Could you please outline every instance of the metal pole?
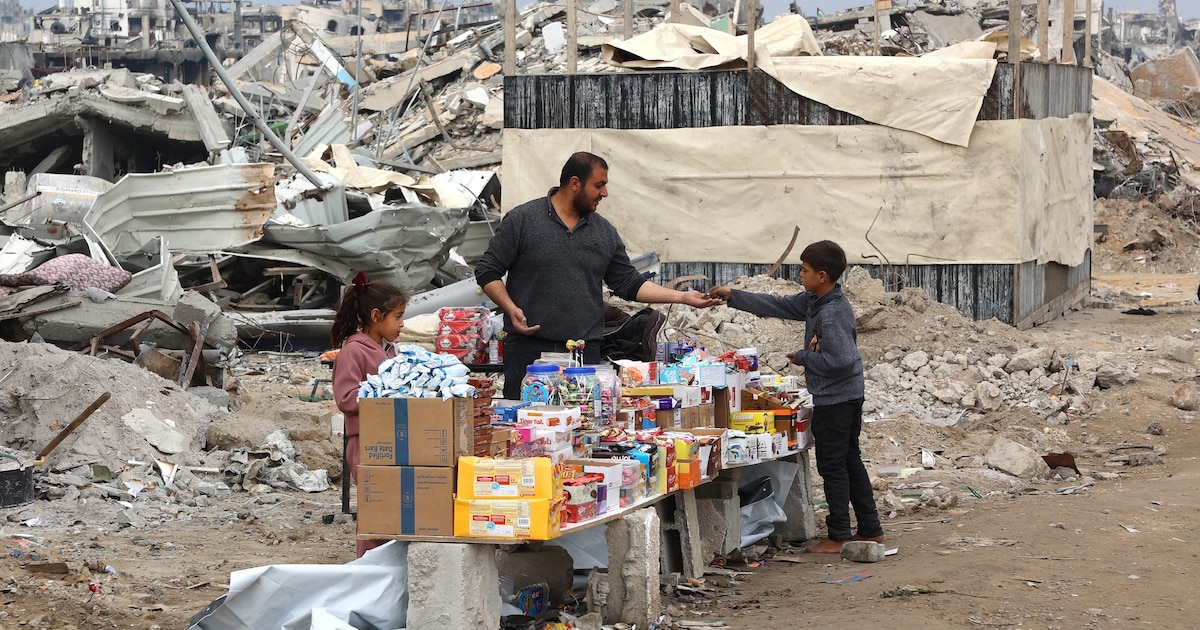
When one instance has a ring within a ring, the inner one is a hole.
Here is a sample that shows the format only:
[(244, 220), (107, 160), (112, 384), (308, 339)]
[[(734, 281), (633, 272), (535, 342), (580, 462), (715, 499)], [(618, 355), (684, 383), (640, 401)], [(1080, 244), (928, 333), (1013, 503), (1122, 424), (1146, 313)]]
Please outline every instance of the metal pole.
[[(389, 116), (384, 136), (377, 138), (377, 147), (375, 153), (376, 158), (382, 157), (384, 149), (391, 140), (391, 136), (394, 131), (394, 125), (401, 111), (400, 108), (394, 108)], [(429, 45), (437, 31), (431, 26), (411, 74), (407, 85), (405, 89), (405, 93), (411, 90), (420, 68), (421, 64)], [(440, 17), (445, 7), (445, 0), (443, 0), (434, 18), (434, 25), (440, 22)], [(408, 104), (404, 109), (406, 113), (419, 95), (414, 93)]]
[(175, 10), (219, 77), (225, 84), (226, 88), (250, 118), (258, 130), (295, 168), (319, 190), (327, 190), (327, 185), (319, 179), (313, 171), (303, 164), (270, 128), (237, 87), (205, 39), (204, 35), (185, 8), (181, 0), (170, 0)]
[(360, 93), (362, 86), (361, 82), (362, 66), (362, 52), (363, 22), (361, 14), (361, 0), (357, 0), (356, 5), (356, 11), (358, 30), (358, 34), (356, 52), (356, 60), (355, 87), (352, 98), (351, 137), (351, 143), (357, 143), (359, 126), (358, 122)]

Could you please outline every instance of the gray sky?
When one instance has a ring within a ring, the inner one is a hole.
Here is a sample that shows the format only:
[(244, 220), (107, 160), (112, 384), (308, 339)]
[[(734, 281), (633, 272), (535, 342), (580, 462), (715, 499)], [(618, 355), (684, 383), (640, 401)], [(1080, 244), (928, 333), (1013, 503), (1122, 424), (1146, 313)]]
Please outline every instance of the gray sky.
[[(814, 15), (819, 7), (824, 13), (831, 13), (841, 9), (869, 6), (871, 0), (799, 0), (799, 5), (806, 15)], [(1107, 0), (1105, 7), (1111, 6), (1118, 11), (1158, 12), (1158, 0)], [(1183, 19), (1200, 18), (1200, 0), (1177, 0), (1177, 10)], [(788, 11), (791, 0), (762, 0), (767, 19)], [(21, 5), (41, 10), (56, 4), (55, 0), (21, 0)], [(276, 5), (293, 3), (285, 0), (260, 0), (256, 3)], [(522, 5), (529, 3), (524, 0), (517, 0)]]

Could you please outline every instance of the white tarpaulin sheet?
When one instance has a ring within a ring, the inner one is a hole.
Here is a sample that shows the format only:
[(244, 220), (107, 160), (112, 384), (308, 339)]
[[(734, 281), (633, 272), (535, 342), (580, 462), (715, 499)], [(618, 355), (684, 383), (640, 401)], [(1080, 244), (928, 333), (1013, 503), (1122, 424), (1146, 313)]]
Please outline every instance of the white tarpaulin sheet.
[[(911, 131), (948, 143), (966, 147), (984, 97), (991, 83), (997, 63), (992, 58), (994, 43), (969, 42), (944, 49), (932, 57), (821, 56), (805, 20), (796, 15), (794, 20), (777, 21), (756, 32), (756, 58), (760, 68), (797, 94), (880, 125)], [(737, 37), (708, 28), (677, 24), (667, 24), (628, 40), (605, 43), (601, 54), (613, 66), (642, 69), (673, 68), (691, 70), (745, 66), (747, 37)]]
[[(602, 45), (602, 58), (612, 66), (640, 69), (710, 69), (725, 66), (744, 67), (748, 40), (746, 36), (736, 36), (707, 27), (684, 24), (665, 23), (648, 32), (625, 40), (613, 40)], [(780, 18), (755, 31), (755, 48), (761, 62), (769, 64), (771, 58), (805, 55), (821, 55), (820, 47), (807, 21), (797, 14)]]
[(803, 232), (789, 262), (796, 262), (803, 243), (827, 238), (841, 243), (852, 262), (869, 262), (863, 255), (877, 255), (866, 235), (894, 265), (914, 254), (913, 262), (929, 263), (928, 255), (961, 263), (1056, 262), (1071, 266), (1080, 264), (1092, 239), (1091, 118), (1083, 113), (1065, 119), (977, 122), (968, 147), (946, 144), (912, 132), (879, 126), (758, 126), (655, 130), (505, 129), (503, 142), (506, 170), (504, 203), (507, 208), (547, 193), (570, 153), (584, 149), (609, 161), (609, 198), (602, 202), (599, 211), (619, 228), (630, 253), (654, 251), (666, 262), (773, 263), (786, 246), (795, 225)]
[(363, 557), (342, 565), (273, 565), (231, 572), (230, 592), (192, 619), (189, 630), (260, 630), (271, 628), (286, 630), (391, 630), (405, 627), (408, 601), (407, 582), (407, 544), (393, 541), (366, 553)]
[(763, 68), (795, 93), (835, 109), (853, 114), (873, 123), (918, 133), (949, 144), (967, 147), (984, 97), (992, 81), (996, 63), (993, 59), (949, 58), (917, 58), (845, 56), (831, 57), (782, 58), (774, 60), (773, 69)]

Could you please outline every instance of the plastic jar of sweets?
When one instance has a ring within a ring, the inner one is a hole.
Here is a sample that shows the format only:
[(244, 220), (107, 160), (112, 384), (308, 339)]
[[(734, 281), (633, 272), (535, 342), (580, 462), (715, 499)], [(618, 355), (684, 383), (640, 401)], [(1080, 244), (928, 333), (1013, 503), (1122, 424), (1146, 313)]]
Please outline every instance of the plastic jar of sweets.
[(534, 364), (528, 365), (521, 387), (521, 400), (541, 404), (558, 404), (558, 391), (560, 384), (560, 366), (549, 364)]
[(600, 396), (599, 381), (596, 374), (596, 368), (591, 366), (569, 367), (564, 369), (559, 386), (559, 391), (561, 404), (569, 407), (578, 406), (585, 424), (596, 424), (600, 403)]

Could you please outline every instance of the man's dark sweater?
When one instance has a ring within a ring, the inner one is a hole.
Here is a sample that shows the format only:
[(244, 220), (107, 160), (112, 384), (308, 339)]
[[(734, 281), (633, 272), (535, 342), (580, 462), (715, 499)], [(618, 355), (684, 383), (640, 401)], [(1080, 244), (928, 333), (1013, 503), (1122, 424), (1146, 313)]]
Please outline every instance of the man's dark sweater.
[[(794, 354), (793, 362), (804, 367), (807, 386), (815, 406), (831, 405), (863, 398), (865, 390), (862, 361), (856, 344), (857, 334), (856, 323), (852, 308), (838, 285), (819, 299), (810, 290), (789, 296), (776, 296), (732, 290), (728, 306), (764, 317), (773, 317), (806, 322), (803, 344)], [(820, 352), (808, 351), (810, 342), (815, 335), (818, 339)]]
[[(527, 202), (512, 209), (500, 223), (485, 253), (475, 267), (477, 283), (482, 287), (508, 274), (505, 287), (513, 301), (524, 313), (529, 324), (542, 326), (533, 336), (556, 341), (575, 339), (598, 341), (602, 338), (604, 315), (602, 283), (623, 299), (633, 301), (645, 280), (632, 264), (615, 227), (600, 215), (593, 213), (581, 218), (573, 231), (567, 229), (549, 201), (556, 188), (545, 197)], [(507, 313), (504, 319), (505, 331), (515, 332)]]

